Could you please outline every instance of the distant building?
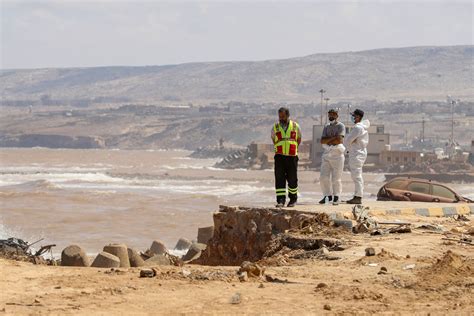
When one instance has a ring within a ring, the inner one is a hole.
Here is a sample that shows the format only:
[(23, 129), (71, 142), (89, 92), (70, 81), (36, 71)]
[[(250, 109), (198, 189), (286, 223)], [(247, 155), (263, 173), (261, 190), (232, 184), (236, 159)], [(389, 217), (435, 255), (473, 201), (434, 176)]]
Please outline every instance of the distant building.
[(399, 151), (383, 150), (380, 155), (379, 163), (384, 166), (399, 165), (409, 164), (416, 165), (421, 163), (423, 159), (423, 155), (421, 152), (413, 151)]
[[(371, 125), (369, 128), (369, 143), (367, 149), (368, 154), (367, 158), (366, 163), (371, 164), (379, 164), (379, 159), (380, 153), (385, 150), (390, 143), (390, 134), (386, 134), (384, 129), (384, 125)], [(322, 133), (324, 126), (322, 125), (313, 125), (313, 138), (310, 157), (312, 162), (312, 166), (315, 167), (320, 166), (321, 162), (321, 158), (323, 151), (322, 146), (320, 142)], [(346, 134), (350, 132), (353, 126), (346, 126)]]

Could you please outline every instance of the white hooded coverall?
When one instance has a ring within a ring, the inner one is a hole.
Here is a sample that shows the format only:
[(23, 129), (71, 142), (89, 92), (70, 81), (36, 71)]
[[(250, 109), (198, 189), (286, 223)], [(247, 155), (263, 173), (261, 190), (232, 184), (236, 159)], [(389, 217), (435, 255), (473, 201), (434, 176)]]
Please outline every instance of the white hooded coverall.
[(363, 197), (364, 181), (362, 175), (362, 168), (366, 160), (367, 156), (367, 146), (369, 142), (369, 136), (368, 129), (370, 125), (369, 121), (365, 119), (358, 123), (356, 123), (348, 135), (347, 134), (344, 140), (344, 144), (349, 152), (349, 165), (353, 182), (354, 182), (355, 188), (354, 196)]

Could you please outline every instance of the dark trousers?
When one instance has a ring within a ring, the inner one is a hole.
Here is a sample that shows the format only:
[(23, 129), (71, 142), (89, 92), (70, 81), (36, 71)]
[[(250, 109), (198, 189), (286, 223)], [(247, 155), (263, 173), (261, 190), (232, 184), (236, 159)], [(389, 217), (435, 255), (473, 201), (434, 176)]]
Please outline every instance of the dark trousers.
[(298, 163), (298, 156), (286, 156), (277, 154), (274, 158), (275, 164), (274, 168), (275, 176), (275, 183), (277, 203), (285, 203), (286, 197), (286, 184), (288, 181), (288, 196), (291, 201), (297, 201), (298, 185), (297, 171)]

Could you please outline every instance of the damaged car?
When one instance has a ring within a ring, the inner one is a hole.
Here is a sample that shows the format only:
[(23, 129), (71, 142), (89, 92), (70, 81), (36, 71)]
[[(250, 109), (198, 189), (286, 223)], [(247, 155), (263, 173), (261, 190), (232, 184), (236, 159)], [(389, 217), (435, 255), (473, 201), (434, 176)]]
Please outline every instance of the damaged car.
[(464, 197), (457, 193), (446, 185), (429, 180), (410, 178), (395, 178), (382, 186), (378, 192), (377, 197), (377, 201), (405, 201), (428, 202), (453, 203), (474, 203), (471, 199)]

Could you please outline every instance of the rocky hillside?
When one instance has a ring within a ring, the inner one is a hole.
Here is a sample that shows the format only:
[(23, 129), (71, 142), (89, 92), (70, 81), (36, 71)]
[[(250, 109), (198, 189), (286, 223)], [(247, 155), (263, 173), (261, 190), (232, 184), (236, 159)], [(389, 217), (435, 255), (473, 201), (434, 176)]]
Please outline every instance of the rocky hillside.
[(45, 95), (58, 99), (105, 98), (126, 98), (132, 101), (160, 101), (199, 102), (239, 100), (240, 101), (319, 101), (318, 90), (324, 87), (332, 99), (347, 99), (444, 98), (446, 94), (451, 94), (464, 98), (474, 97), (472, 75), (474, 46), (466, 46), (424, 47), (401, 48), (326, 54), (318, 54), (290, 59), (249, 62), (213, 62), (160, 66), (75, 68), (53, 69), (3, 70), (0, 74), (0, 90), (4, 99), (38, 99)]

